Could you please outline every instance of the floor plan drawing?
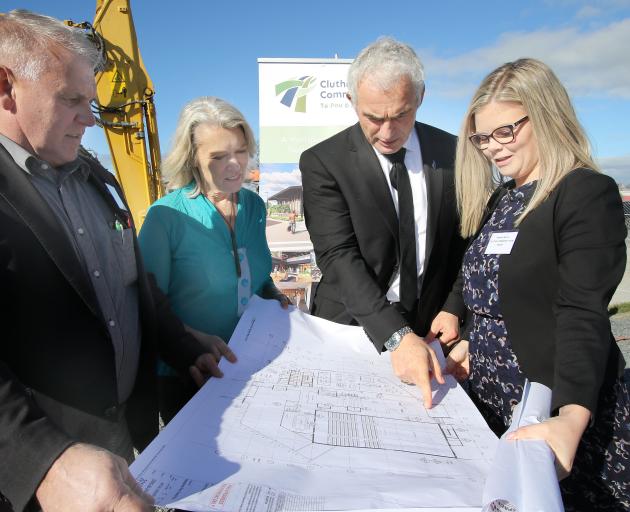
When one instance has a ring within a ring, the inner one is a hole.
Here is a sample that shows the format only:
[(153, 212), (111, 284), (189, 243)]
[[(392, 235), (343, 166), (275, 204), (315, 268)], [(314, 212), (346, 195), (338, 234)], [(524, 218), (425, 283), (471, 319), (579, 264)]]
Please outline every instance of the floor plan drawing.
[(285, 312), (274, 302), (260, 299), (246, 311), (230, 343), (240, 360), (234, 365), (222, 362), (223, 378), (209, 381), (131, 466), (133, 474), (158, 503), (192, 511), (228, 511), (385, 510), (437, 510), (441, 506), (453, 511), (480, 508), (482, 484), (497, 442), (462, 389), (449, 377), (445, 385), (434, 385), (434, 408), (424, 409), (418, 388), (401, 383), (393, 374), (387, 353), (379, 355), (360, 328), (336, 325), (297, 311)]
[(257, 422), (259, 406), (271, 411), (276, 408), (281, 427), (287, 432), (280, 439), (302, 441), (306, 446), (319, 445), (312, 448), (318, 455), (310, 461), (305, 453), (299, 450), (309, 463), (315, 463), (329, 447), (345, 447), (404, 452), (451, 458), (466, 457), (468, 438), (461, 438), (449, 414), (448, 407), (442, 403), (429, 411), (418, 409), (415, 388), (396, 384), (394, 380), (371, 375), (347, 373), (327, 370), (286, 368), (282, 367), (256, 375), (243, 394), (241, 403), (235, 407), (242, 411), (241, 424), (263, 435), (273, 436), (277, 431), (265, 432)]

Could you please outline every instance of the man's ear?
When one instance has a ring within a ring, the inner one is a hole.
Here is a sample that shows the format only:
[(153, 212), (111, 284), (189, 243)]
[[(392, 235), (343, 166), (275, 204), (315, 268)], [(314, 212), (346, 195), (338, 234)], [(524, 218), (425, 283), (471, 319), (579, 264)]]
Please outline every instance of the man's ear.
[(423, 101), (423, 100), (425, 94), (426, 88), (423, 86), (420, 94), (418, 103), (418, 107), (420, 107)]
[(14, 83), (15, 81), (14, 77), (10, 69), (5, 66), (0, 66), (0, 108), (9, 111), (14, 111), (15, 107)]

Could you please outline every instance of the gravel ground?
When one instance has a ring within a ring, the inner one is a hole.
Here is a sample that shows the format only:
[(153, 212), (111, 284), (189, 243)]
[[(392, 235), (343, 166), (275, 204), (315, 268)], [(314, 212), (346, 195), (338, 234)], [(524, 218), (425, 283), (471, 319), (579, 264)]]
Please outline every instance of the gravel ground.
[(630, 313), (624, 313), (611, 316), (610, 319), (613, 333), (618, 340), (618, 343), (626, 361), (626, 369), (630, 369)]

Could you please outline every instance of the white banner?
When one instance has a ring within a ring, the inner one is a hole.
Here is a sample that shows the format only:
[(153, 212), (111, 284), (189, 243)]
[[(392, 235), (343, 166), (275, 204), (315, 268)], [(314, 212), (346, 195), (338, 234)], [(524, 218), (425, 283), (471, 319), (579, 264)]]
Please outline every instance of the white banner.
[(266, 201), (268, 210), (267, 229), (267, 239), (274, 258), (273, 277), (278, 286), (294, 300), (305, 306), (309, 299), (310, 282), (318, 280), (319, 274), (312, 256), (312, 245), (304, 224), (301, 178), (298, 165), (301, 152), (355, 123), (357, 119), (354, 109), (347, 99), (347, 73), (352, 60), (344, 59), (258, 59), (259, 69), (259, 93), (260, 195)]

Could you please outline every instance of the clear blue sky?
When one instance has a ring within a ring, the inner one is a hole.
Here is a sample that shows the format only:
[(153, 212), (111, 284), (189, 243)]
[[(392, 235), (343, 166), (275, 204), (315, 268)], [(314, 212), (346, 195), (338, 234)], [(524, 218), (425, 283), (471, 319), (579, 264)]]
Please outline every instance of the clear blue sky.
[[(156, 101), (162, 151), (167, 152), (180, 108), (190, 99), (203, 95), (221, 96), (240, 108), (258, 132), (258, 88), (257, 57), (313, 58), (326, 57), (353, 58), (361, 48), (381, 35), (390, 35), (412, 45), (424, 61), (427, 75), (427, 94), (417, 117), (421, 120), (456, 133), (469, 98), (484, 75), (503, 62), (526, 56), (540, 58), (550, 65), (564, 82), (573, 98), (579, 116), (593, 143), (595, 154), (605, 171), (621, 182), (630, 183), (630, 0), (533, 0), (526, 3), (488, 0), (483, 2), (402, 0), (390, 2), (324, 0), (309, 2), (183, 0), (176, 2), (137, 0), (131, 4), (142, 56), (157, 90)], [(20, 7), (74, 21), (93, 20), (95, 3), (88, 0), (26, 0), (18, 4), (2, 0), (2, 11)], [(107, 148), (95, 129), (86, 136), (85, 143), (102, 154)], [(389, 12), (395, 6), (396, 14)]]

